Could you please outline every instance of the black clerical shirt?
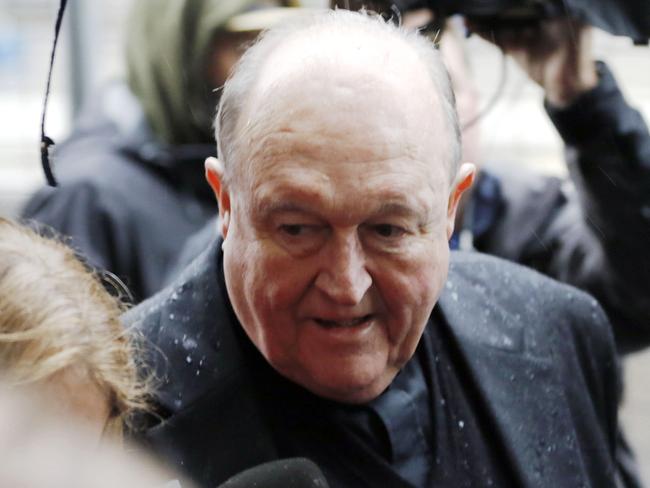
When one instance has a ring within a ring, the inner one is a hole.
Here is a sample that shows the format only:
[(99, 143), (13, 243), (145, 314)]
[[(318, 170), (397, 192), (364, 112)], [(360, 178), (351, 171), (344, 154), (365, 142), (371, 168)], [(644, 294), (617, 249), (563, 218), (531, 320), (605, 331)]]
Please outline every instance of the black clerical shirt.
[(307, 456), (320, 466), (332, 487), (458, 487), (513, 486), (512, 477), (500, 445), (491, 432), (491, 422), (472, 388), (463, 364), (456, 360), (455, 346), (442, 327), (436, 327), (435, 311), (413, 358), (404, 367), (387, 390), (374, 400), (364, 405), (347, 405), (317, 397), (275, 373), (255, 350), (255, 367), (267, 416), (281, 457)]

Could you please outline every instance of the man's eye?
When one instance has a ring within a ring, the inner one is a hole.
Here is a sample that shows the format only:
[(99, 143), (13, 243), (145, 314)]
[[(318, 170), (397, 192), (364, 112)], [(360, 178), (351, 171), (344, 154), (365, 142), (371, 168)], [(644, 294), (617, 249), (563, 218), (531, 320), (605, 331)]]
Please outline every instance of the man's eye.
[(284, 224), (279, 226), (280, 231), (290, 236), (295, 237), (304, 235), (309, 231), (309, 226), (301, 224)]
[(393, 238), (402, 236), (406, 231), (401, 227), (389, 224), (377, 224), (373, 226), (374, 231), (380, 236), (386, 238)]

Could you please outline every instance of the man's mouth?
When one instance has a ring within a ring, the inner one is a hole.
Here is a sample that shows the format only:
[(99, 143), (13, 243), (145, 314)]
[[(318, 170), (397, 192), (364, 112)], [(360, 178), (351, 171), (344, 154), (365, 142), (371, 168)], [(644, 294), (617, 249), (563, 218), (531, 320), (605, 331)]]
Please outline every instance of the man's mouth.
[(315, 318), (315, 322), (319, 325), (326, 328), (349, 327), (355, 327), (366, 323), (372, 319), (372, 314), (368, 314), (363, 316), (355, 318), (342, 320), (330, 320)]

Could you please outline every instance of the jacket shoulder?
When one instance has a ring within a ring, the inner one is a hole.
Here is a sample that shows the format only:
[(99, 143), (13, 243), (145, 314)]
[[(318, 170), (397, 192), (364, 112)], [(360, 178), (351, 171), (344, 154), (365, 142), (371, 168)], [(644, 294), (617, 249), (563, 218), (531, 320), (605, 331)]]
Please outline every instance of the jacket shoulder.
[(156, 388), (156, 401), (163, 417), (170, 415), (183, 409), (216, 386), (224, 375), (231, 374), (237, 363), (237, 349), (230, 324), (230, 310), (221, 298), (223, 292), (217, 279), (215, 244), (197, 257), (175, 282), (129, 311), (122, 318), (124, 325), (137, 331), (143, 341), (143, 370), (153, 378)]
[[(615, 349), (609, 324), (597, 301), (585, 293), (516, 264), (476, 253), (457, 253), (452, 258), (448, 286), (440, 301), (442, 314), (458, 349), (487, 403), (501, 421), (501, 428), (525, 443), (546, 436), (554, 442), (561, 438), (569, 439), (573, 436), (591, 449), (587, 472), (597, 480), (611, 479), (616, 440), (616, 422), (618, 375)], [(532, 426), (533, 435), (522, 439), (522, 429), (510, 430), (517, 417), (525, 424)], [(548, 425), (541, 431), (535, 432), (535, 423)], [(575, 451), (571, 449), (565, 454), (572, 457)]]
[(447, 284), (441, 300), (443, 311), (454, 318), (451, 325), (459, 330), (461, 335), (504, 348), (522, 349), (533, 355), (547, 357), (556, 351), (570, 348), (585, 349), (580, 346), (587, 342), (597, 345), (599, 357), (607, 357), (613, 354), (613, 339), (609, 323), (598, 302), (588, 294), (574, 287), (559, 282), (531, 269), (499, 258), (478, 253), (453, 252)]

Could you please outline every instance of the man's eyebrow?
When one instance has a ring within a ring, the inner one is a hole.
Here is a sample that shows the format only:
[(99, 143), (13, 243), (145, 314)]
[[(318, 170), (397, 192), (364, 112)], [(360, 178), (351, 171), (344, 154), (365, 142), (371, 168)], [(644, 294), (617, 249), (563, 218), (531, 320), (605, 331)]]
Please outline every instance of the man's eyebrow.
[(383, 202), (374, 214), (378, 216), (387, 215), (394, 215), (408, 217), (419, 217), (417, 218), (425, 217), (429, 213), (427, 208), (419, 206), (416, 208), (411, 205), (397, 202)]
[(255, 212), (259, 214), (267, 215), (275, 213), (302, 212), (310, 212), (309, 208), (303, 205), (288, 201), (274, 201), (270, 202), (267, 200), (261, 200), (255, 206)]
[[(415, 218), (426, 221), (430, 213), (429, 209), (425, 207), (421, 207), (393, 201), (389, 201), (381, 204), (376, 210), (371, 212), (371, 216), (374, 218), (385, 216), (396, 216), (410, 218)], [(254, 206), (255, 213), (262, 216), (281, 213), (297, 212), (302, 213), (315, 213), (316, 211), (311, 206), (293, 201), (287, 201), (279, 200), (271, 201), (263, 199)]]

